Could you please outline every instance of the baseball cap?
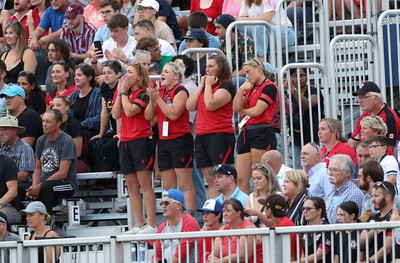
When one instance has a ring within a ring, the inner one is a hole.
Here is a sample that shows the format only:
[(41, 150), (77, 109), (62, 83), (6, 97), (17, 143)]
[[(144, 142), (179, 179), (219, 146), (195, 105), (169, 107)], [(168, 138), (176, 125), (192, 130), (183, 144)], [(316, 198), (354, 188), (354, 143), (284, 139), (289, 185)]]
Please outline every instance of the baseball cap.
[(7, 216), (4, 214), (6, 213), (0, 212), (0, 222), (8, 224), (7, 223)]
[(42, 214), (47, 214), (47, 211), (45, 206), (42, 202), (38, 201), (34, 201), (30, 203), (29, 203), (25, 209), (20, 211), (21, 214), (31, 213), (38, 212)]
[(224, 28), (227, 28), (231, 23), (235, 21), (235, 19), (232, 15), (228, 14), (223, 14), (219, 15), (215, 21), (215, 23), (221, 24)]
[(145, 7), (150, 7), (154, 9), (158, 12), (159, 10), (160, 5), (159, 4), (156, 0), (144, 0), (138, 5)]
[(196, 210), (200, 211), (213, 212), (222, 213), (222, 204), (218, 201), (214, 199), (208, 199), (204, 204), (202, 208)]
[(381, 93), (381, 91), (379, 87), (378, 87), (376, 83), (368, 81), (369, 82), (364, 82), (362, 86), (356, 91), (351, 94), (354, 96), (364, 95), (367, 94), (369, 92)]
[(0, 120), (0, 128), (4, 127), (5, 128), (17, 128), (19, 134), (24, 133), (26, 130), (26, 128), (21, 126), (18, 126), (18, 120), (16, 117), (12, 116), (8, 116), (4, 117), (1, 117)]
[(276, 70), (275, 69), (271, 64), (267, 62), (263, 62), (264, 67), (265, 71), (270, 72), (268, 73), (272, 73), (274, 74)]
[(232, 166), (227, 164), (220, 164), (212, 170), (207, 173), (211, 176), (215, 176), (216, 174), (220, 174), (229, 175), (227, 176), (233, 175), (236, 180), (237, 178), (237, 173), (236, 169)]
[(170, 189), (166, 191), (165, 190), (162, 194), (162, 197), (167, 197), (179, 202), (182, 204), (184, 210), (186, 210), (184, 197), (183, 192), (177, 189)]
[(16, 85), (13, 85), (11, 86), (3, 92), (5, 93), (0, 94), (0, 98), (9, 97), (14, 97), (18, 95), (24, 98), (25, 100), (25, 92), (20, 86)]
[(84, 11), (83, 6), (77, 3), (73, 3), (69, 5), (68, 6), (66, 12), (64, 16), (67, 18), (71, 19), (75, 19), (78, 14), (83, 14)]
[(182, 37), (184, 39), (207, 39), (207, 35), (206, 34), (203, 30), (199, 29), (195, 29), (193, 28), (188, 30), (186, 36)]
[(274, 216), (278, 217), (282, 217), (286, 216), (287, 200), (286, 202), (285, 198), (278, 194), (273, 194), (268, 197), (269, 198), (263, 199), (259, 199), (258, 202), (264, 206), (265, 206), (271, 209)]

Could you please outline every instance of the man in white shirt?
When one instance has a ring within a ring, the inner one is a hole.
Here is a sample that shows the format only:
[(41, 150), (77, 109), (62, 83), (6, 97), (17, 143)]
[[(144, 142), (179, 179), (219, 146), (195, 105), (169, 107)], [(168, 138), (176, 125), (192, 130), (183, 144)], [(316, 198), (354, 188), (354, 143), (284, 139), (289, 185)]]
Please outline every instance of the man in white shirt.
[(288, 167), (287, 166), (283, 164), (283, 160), (282, 156), (279, 151), (275, 150), (271, 150), (265, 153), (264, 153), (261, 159), (261, 162), (270, 165), (276, 175), (278, 180), (282, 190), (283, 188), (283, 183), (286, 171), (292, 170), (292, 168)]

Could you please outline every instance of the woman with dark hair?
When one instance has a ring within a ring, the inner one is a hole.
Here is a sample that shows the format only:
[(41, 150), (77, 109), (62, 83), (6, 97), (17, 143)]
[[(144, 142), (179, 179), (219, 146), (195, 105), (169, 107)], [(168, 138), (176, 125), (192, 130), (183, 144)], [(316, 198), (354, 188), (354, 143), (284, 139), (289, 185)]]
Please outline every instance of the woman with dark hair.
[[(357, 231), (342, 231), (336, 233), (334, 241), (334, 245), (335, 263), (344, 262), (357, 262), (357, 246), (351, 245), (357, 243)], [(338, 207), (337, 211), (338, 223), (341, 224), (347, 224), (361, 222), (358, 220), (359, 210), (358, 205), (352, 201), (347, 201), (342, 203)], [(352, 249), (350, 256), (348, 248)], [(349, 242), (349, 234), (350, 236), (350, 245)]]
[(85, 138), (87, 141), (100, 132), (100, 119), (102, 108), (102, 99), (100, 93), (100, 89), (96, 87), (95, 72), (93, 68), (89, 65), (85, 63), (80, 63), (76, 69), (75, 74), (75, 85), (79, 88), (70, 95), (71, 102), (73, 103), (74, 107), (71, 111), (71, 113), (81, 124), (84, 130)]
[[(257, 236), (239, 236), (241, 237), (233, 236), (227, 236), (220, 238), (216, 238), (214, 244), (214, 254), (210, 255), (207, 262), (229, 262), (239, 260), (239, 262), (244, 262), (247, 257), (248, 261), (247, 262), (263, 262), (261, 242), (256, 245), (257, 241)], [(254, 224), (244, 219), (245, 218), (245, 214), (243, 206), (239, 200), (232, 198), (223, 202), (223, 217), (226, 223), (220, 230), (245, 229), (257, 228)], [(256, 256), (254, 253), (254, 246), (257, 246), (256, 251)], [(255, 256), (257, 260), (253, 260)], [(222, 253), (222, 257), (220, 257)]]
[(320, 143), (324, 144), (324, 147), (321, 148), (322, 154), (324, 159), (323, 160), (326, 164), (327, 168), (330, 162), (330, 158), (334, 155), (339, 154), (347, 154), (353, 160), (354, 164), (358, 164), (357, 156), (354, 150), (351, 146), (346, 143), (347, 139), (343, 135), (342, 128), (342, 124), (338, 120), (331, 118), (325, 118), (320, 121), (318, 131), (318, 136)]
[[(59, 61), (64, 60), (68, 68), (67, 72), (69, 72), (68, 82), (72, 84), (74, 81), (74, 77), (75, 73), (74, 71), (76, 66), (70, 55), (70, 50), (68, 44), (64, 41), (60, 39), (56, 38), (57, 39), (52, 40), (48, 46), (48, 50), (47, 57), (49, 62), (52, 63), (55, 61)], [(53, 64), (48, 69), (45, 81), (46, 91), (50, 93), (51, 99), (58, 95), (55, 95), (56, 85), (53, 80), (52, 75), (53, 69), (52, 71)], [(60, 95), (62, 94), (57, 94)]]
[(10, 50), (7, 51), (1, 55), (1, 59), (6, 63), (7, 69), (6, 84), (17, 84), (18, 80), (18, 76), (21, 71), (27, 71), (36, 72), (37, 62), (34, 52), (30, 49), (26, 48), (26, 38), (23, 27), (21, 23), (17, 21), (10, 21), (6, 26), (4, 32), (5, 32), (4, 37), (7, 46)]
[(239, 129), (241, 127), (241, 132), (237, 140), (237, 160), (238, 182), (239, 188), (246, 193), (250, 193), (249, 183), (251, 172), (251, 164), (260, 163), (262, 155), (267, 151), (276, 149), (276, 142), (275, 131), (272, 126), (275, 110), (278, 104), (278, 88), (272, 81), (268, 79), (263, 63), (258, 60), (253, 58), (245, 62), (242, 68), (246, 74), (247, 81), (239, 88), (233, 101), (233, 110), (239, 113), (240, 117)]
[[(33, 33), (38, 26), (47, 8), (51, 6), (51, 0), (33, 0), (29, 2), (31, 2), (31, 6), (34, 7), (31, 12), (27, 12), (27, 23), (29, 30), (29, 32)], [(47, 31), (42, 35), (45, 36), (48, 34), (48, 31)], [(28, 43), (29, 45), (30, 40), (29, 38)]]
[(235, 142), (234, 129), (232, 124), (233, 108), (232, 110), (233, 99), (236, 93), (236, 89), (234, 84), (231, 80), (231, 73), (229, 65), (224, 56), (218, 55), (213, 55), (208, 58), (206, 69), (206, 75), (201, 78), (201, 82), (199, 86), (188, 99), (186, 103), (186, 108), (190, 111), (197, 111), (195, 149), (197, 167), (201, 169), (208, 183), (208, 190), (210, 199), (220, 195), (214, 185), (214, 178), (207, 173), (219, 164), (234, 164), (234, 152)]
[(306, 224), (303, 213), (303, 209), (304, 203), (309, 197), (307, 190), (308, 186), (308, 176), (304, 171), (300, 170), (289, 170), (285, 174), (283, 185), (283, 190), (284, 194), (288, 197), (288, 204), (289, 204), (287, 216), (290, 219), (298, 226)]
[(17, 85), (24, 89), (25, 93), (25, 105), (35, 110), (39, 115), (43, 115), (46, 110), (46, 105), (44, 96), (42, 91), (40, 87), (37, 83), (35, 76), (32, 72), (28, 71), (22, 71), (19, 73)]
[[(324, 262), (331, 263), (331, 232), (310, 232), (304, 234), (301, 240), (303, 248), (303, 254), (300, 262)], [(303, 213), (306, 220), (308, 221), (309, 225), (318, 225), (329, 224), (327, 217), (326, 207), (325, 203), (323, 199), (319, 197), (311, 197), (306, 200), (303, 206)], [(313, 250), (315, 246), (317, 250)], [(305, 255), (309, 255), (306, 259)], [(316, 246), (313, 244), (316, 243)]]
[(74, 91), (79, 88), (73, 84), (70, 80), (70, 76), (69, 67), (64, 60), (55, 60), (52, 64), (52, 74), (51, 74), (53, 82), (55, 85), (55, 90), (46, 92), (45, 102), (46, 102), (47, 109), (51, 108), (53, 98), (61, 95), (66, 96), (70, 96)]

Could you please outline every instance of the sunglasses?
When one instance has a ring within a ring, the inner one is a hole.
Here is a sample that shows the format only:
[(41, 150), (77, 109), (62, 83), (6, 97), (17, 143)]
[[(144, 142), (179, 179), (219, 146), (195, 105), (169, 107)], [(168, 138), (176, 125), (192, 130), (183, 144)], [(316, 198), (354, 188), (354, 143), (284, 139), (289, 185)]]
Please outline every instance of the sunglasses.
[(268, 166), (266, 164), (262, 163), (255, 163), (257, 164), (252, 164), (251, 168), (252, 170), (261, 169), (268, 169)]
[(34, 77), (34, 74), (30, 71), (21, 71), (18, 76), (19, 77), (25, 77), (29, 75), (33, 75)]
[(52, 65), (60, 64), (61, 65), (66, 65), (66, 61), (64, 60), (57, 60), (53, 61)]
[(318, 209), (314, 207), (303, 207), (303, 209), (301, 210), (309, 212), (310, 211), (314, 209)]
[(160, 203), (160, 206), (169, 206), (169, 205), (174, 203), (177, 204), (180, 202), (176, 202), (164, 201), (160, 201), (159, 205)]
[[(389, 190), (385, 184), (385, 183), (381, 181), (377, 181), (375, 184), (376, 187), (381, 187), (385, 189), (389, 194), (393, 193), (390, 191)], [(394, 186), (396, 196), (398, 194), (397, 189), (398, 188)]]

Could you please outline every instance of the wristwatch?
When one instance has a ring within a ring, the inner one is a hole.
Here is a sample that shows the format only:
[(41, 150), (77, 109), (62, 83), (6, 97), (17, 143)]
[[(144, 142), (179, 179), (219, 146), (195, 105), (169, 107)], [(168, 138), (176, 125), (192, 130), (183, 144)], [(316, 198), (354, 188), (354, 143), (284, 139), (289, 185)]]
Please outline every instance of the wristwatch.
[(122, 95), (128, 95), (128, 92), (126, 91), (122, 92), (120, 92), (117, 94), (121, 96)]

